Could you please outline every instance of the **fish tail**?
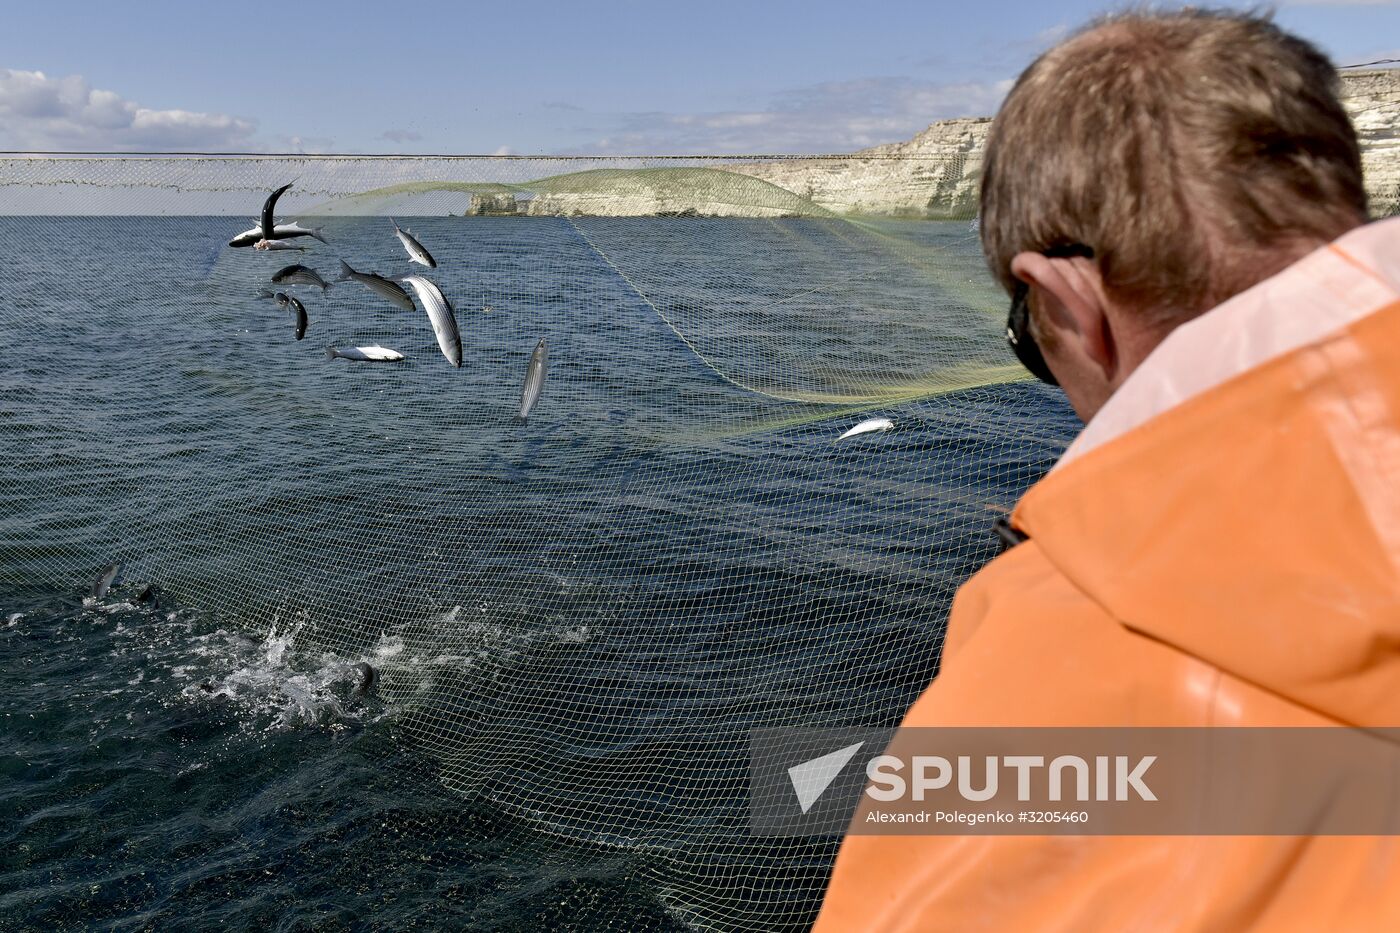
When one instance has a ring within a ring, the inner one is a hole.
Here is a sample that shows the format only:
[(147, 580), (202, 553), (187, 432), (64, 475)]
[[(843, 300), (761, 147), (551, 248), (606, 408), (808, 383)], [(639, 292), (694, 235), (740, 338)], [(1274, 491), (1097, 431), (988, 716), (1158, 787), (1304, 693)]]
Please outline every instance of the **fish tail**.
[(323, 243), (323, 244), (328, 243), (322, 232), (324, 228), (319, 227), (311, 229), (309, 235), (315, 239)]
[(340, 273), (338, 281), (348, 280), (352, 278), (354, 271), (347, 262), (342, 259), (339, 261), (340, 267)]
[(334, 361), (339, 355), (338, 350), (333, 346), (328, 346), (326, 349), (326, 359)]

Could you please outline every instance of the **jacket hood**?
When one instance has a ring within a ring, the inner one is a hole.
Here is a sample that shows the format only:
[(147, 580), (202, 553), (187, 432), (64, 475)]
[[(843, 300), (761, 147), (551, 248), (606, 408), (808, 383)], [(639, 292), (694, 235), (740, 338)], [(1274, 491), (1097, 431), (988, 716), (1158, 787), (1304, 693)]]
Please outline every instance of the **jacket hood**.
[(1172, 333), (1112, 397), (1052, 472), (1023, 497), (1012, 518), (1062, 574), (1122, 624), (1341, 723), (1400, 727), (1400, 332), (1400, 219), (1361, 227)]

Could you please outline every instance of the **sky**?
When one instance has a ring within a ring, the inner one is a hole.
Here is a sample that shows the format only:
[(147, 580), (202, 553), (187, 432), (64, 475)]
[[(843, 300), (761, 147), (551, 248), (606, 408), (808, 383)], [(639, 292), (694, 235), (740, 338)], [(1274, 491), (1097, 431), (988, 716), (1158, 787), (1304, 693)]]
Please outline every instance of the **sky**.
[[(720, 154), (845, 152), (908, 138), (937, 118), (991, 115), (1014, 78), (1038, 53), (1109, 6), (1099, 2), (880, 0), (715, 0), (440, 2), (138, 3), (45, 2), (8, 5), (0, 38), (0, 149), (510, 154)], [(1400, 57), (1400, 0), (1307, 0), (1279, 4), (1276, 21), (1317, 44), (1340, 65)]]

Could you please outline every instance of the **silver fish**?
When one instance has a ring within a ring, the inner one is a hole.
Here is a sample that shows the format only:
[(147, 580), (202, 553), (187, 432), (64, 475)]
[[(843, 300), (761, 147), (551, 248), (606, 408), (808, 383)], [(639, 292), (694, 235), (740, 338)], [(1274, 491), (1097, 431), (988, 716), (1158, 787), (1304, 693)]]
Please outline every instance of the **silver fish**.
[(275, 233), (276, 223), (274, 217), (276, 204), (281, 195), (289, 189), (293, 183), (287, 183), (271, 193), (265, 201), (262, 210), (259, 228), (262, 240), (272, 240), (276, 238)]
[(296, 315), (295, 332), (295, 339), (299, 341), (304, 338), (308, 325), (308, 319), (305, 307), (295, 296), (285, 296), (287, 299), (292, 311)]
[(327, 360), (342, 359), (365, 362), (385, 362), (402, 361), (405, 357), (396, 351), (376, 345), (371, 346), (338, 348), (332, 346), (327, 348)]
[(304, 226), (298, 221), (278, 221), (274, 227), (275, 239), (288, 238), (298, 236), (310, 236), (324, 243), (327, 241), (322, 232), (323, 228), (319, 227), (313, 228)]
[(107, 596), (112, 587), (119, 583), (124, 567), (123, 562), (117, 562), (108, 566), (93, 583), (90, 589), (90, 595), (96, 599), (101, 599)]
[(271, 280), (274, 284), (298, 284), (316, 286), (326, 291), (332, 284), (324, 280), (314, 269), (300, 264), (294, 264), (285, 267), (272, 275)]
[(408, 253), (411, 261), (421, 264), (429, 268), (437, 268), (437, 263), (422, 244), (413, 236), (411, 232), (400, 229), (396, 222), (390, 218), (394, 226), (395, 234), (401, 242)]
[(848, 430), (836, 439), (841, 440), (861, 434), (888, 430), (894, 427), (893, 420), (886, 418), (873, 418), (862, 421)]
[(254, 249), (261, 251), (295, 250), (300, 251), (305, 251), (306, 247), (297, 245), (290, 243), (285, 240), (260, 240), (254, 245)]
[(545, 338), (541, 338), (532, 352), (522, 392), (520, 411), (520, 419), (527, 419), (529, 414), (540, 398), (547, 373), (547, 360), (548, 352)]
[(351, 280), (361, 283), (380, 296), (406, 310), (411, 311), (416, 310), (413, 301), (399, 284), (372, 273), (357, 272), (344, 261), (340, 260), (340, 281)]
[(453, 307), (435, 283), (421, 276), (411, 275), (399, 279), (414, 288), (428, 315), (443, 354), (454, 367), (460, 367), (462, 360), (462, 349), (460, 335)]
[[(274, 236), (270, 239), (277, 241), (306, 236), (312, 237), (324, 243), (327, 242), (322, 232), (322, 228), (312, 228), (304, 227), (295, 222), (289, 223), (284, 222), (276, 225), (274, 229)], [(260, 227), (254, 227), (237, 235), (228, 242), (229, 247), (239, 248), (255, 246), (264, 239)]]

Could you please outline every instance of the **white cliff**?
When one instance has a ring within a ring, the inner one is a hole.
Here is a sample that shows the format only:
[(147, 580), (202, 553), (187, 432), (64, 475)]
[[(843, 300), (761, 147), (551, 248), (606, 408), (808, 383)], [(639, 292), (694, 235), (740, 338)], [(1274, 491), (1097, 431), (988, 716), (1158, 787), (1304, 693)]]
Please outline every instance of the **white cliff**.
[[(952, 119), (934, 123), (908, 141), (878, 146), (847, 155), (784, 158), (759, 161), (719, 160), (636, 169), (597, 169), (550, 177), (512, 187), (510, 193), (487, 192), (474, 195), (467, 214), (633, 216), (680, 215), (762, 217), (863, 215), (962, 220), (976, 216), (983, 147), (992, 122), (990, 117)], [(1343, 74), (1342, 102), (1351, 116), (1362, 144), (1364, 172), (1374, 216), (1400, 214), (1400, 69), (1353, 70)]]
[(1363, 71), (1357, 70), (1344, 73), (1342, 101), (1351, 116), (1361, 144), (1365, 176), (1372, 216), (1400, 215), (1400, 68)]
[[(516, 212), (527, 215), (770, 217), (829, 216), (829, 212), (807, 200), (766, 180), (704, 166), (679, 166), (632, 169), (595, 169), (546, 178), (519, 187), (515, 196)], [(484, 212), (474, 201), (469, 213)]]
[(726, 170), (755, 176), (810, 200), (835, 213), (910, 217), (965, 218), (976, 216), (982, 149), (991, 124), (991, 118), (961, 118), (934, 123), (909, 141), (878, 146), (851, 155), (732, 165), (725, 165)]
[[(754, 176), (786, 189), (836, 213), (938, 218), (967, 218), (976, 215), (982, 147), (990, 126), (990, 118), (964, 118), (934, 123), (907, 142), (882, 145), (849, 155), (724, 165), (725, 170)], [(1342, 102), (1351, 115), (1362, 144), (1364, 170), (1373, 213), (1378, 216), (1400, 213), (1400, 69), (1343, 72)]]

